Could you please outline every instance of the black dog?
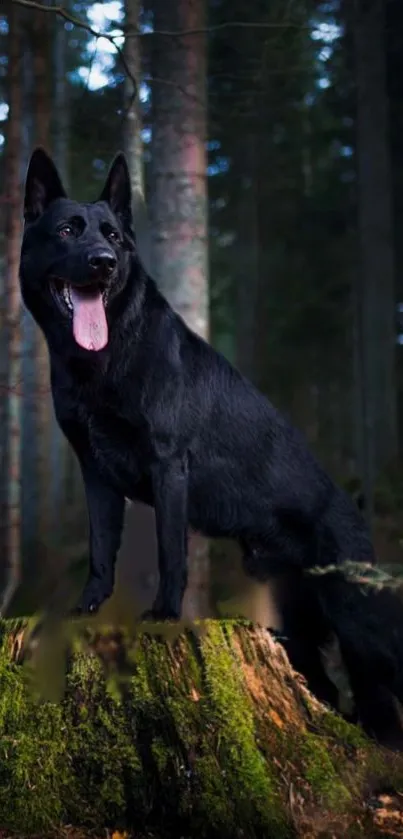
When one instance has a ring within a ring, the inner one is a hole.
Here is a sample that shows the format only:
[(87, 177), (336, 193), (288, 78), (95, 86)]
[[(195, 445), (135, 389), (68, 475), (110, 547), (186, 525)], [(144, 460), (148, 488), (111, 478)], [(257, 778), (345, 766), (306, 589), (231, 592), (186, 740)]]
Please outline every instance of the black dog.
[(98, 202), (83, 205), (67, 198), (54, 165), (44, 151), (38, 148), (32, 155), (26, 181), (24, 233), (21, 258), (21, 288), (24, 301), (44, 333), (50, 352), (52, 393), (57, 420), (76, 453), (82, 469), (90, 520), (90, 573), (79, 608), (94, 612), (113, 591), (115, 559), (120, 543), (126, 497), (142, 501), (155, 507), (158, 540), (160, 583), (152, 614), (160, 618), (179, 618), (187, 575), (187, 524), (211, 537), (233, 537), (242, 544), (246, 565), (257, 556), (277, 559), (284, 566), (308, 567), (342, 562), (345, 558), (372, 561), (373, 551), (363, 518), (348, 495), (334, 485), (310, 453), (302, 437), (228, 361), (188, 329), (180, 317), (175, 314), (141, 266), (132, 229), (130, 182), (124, 155), (117, 155)]
[(79, 458), (86, 492), (90, 524), (90, 565), (88, 579), (77, 611), (94, 612), (113, 591), (115, 562), (120, 543), (126, 497), (153, 505), (156, 514), (160, 579), (157, 597), (149, 617), (156, 619), (179, 619), (187, 577), (187, 525), (211, 537), (232, 537), (241, 544), (246, 572), (268, 579), (275, 566), (295, 575), (286, 625), (302, 640), (294, 660), (305, 661), (319, 692), (331, 691), (319, 660), (318, 646), (334, 631), (346, 649), (350, 673), (365, 671), (365, 685), (392, 681), (394, 676), (393, 654), (381, 649), (388, 666), (379, 668), (379, 650), (389, 637), (381, 638), (373, 657), (365, 647), (365, 622), (358, 611), (346, 622), (341, 601), (346, 592), (340, 583), (307, 582), (306, 571), (314, 566), (338, 566), (346, 559), (371, 563), (375, 557), (361, 512), (347, 494), (336, 487), (310, 453), (303, 438), (228, 361), (188, 329), (163, 298), (139, 261), (132, 224), (129, 174), (123, 154), (116, 157), (99, 200), (89, 205), (68, 200), (54, 165), (43, 149), (32, 154), (26, 181), (24, 234), (21, 257), (21, 288), (24, 301), (44, 333), (50, 353), (52, 390), (56, 418)]

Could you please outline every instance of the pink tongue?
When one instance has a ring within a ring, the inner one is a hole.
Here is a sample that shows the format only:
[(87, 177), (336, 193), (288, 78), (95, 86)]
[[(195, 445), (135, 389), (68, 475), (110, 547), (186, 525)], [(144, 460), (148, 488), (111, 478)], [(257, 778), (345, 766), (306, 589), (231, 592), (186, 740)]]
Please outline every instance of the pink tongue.
[(82, 347), (88, 350), (98, 351), (105, 347), (108, 342), (108, 328), (102, 296), (101, 292), (96, 292), (80, 291), (76, 288), (70, 287), (70, 294), (73, 307), (73, 331), (76, 342)]

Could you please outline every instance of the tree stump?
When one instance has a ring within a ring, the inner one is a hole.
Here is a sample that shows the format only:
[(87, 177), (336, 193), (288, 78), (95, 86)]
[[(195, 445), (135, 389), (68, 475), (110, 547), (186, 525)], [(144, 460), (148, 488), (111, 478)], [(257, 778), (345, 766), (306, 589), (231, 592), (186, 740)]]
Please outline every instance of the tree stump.
[[(127, 831), (127, 836), (161, 839), (287, 839), (293, 837), (361, 837), (403, 836), (399, 794), (403, 791), (403, 757), (380, 749), (358, 730), (322, 705), (308, 692), (303, 677), (293, 671), (283, 649), (265, 630), (237, 621), (205, 621), (190, 627), (162, 627), (159, 635), (141, 625), (131, 629), (108, 627), (96, 622), (70, 622), (67, 631), (45, 635), (35, 648), (29, 641), (31, 626), (27, 620), (1, 622), (0, 683), (0, 829), (22, 836), (65, 836), (67, 824), (96, 837)], [(22, 652), (31, 649), (31, 654), (23, 659)]]

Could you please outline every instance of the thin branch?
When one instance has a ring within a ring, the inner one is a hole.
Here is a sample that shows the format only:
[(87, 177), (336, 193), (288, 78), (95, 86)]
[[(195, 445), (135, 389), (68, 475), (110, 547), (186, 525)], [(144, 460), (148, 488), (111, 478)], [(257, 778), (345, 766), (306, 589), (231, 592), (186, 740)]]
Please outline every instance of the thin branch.
[(280, 22), (260, 21), (224, 21), (224, 22), (206, 27), (182, 30), (154, 30), (142, 33), (139, 29), (135, 30), (131, 27), (126, 27), (120, 24), (120, 28), (126, 37), (138, 36), (143, 37), (159, 36), (172, 38), (177, 37), (184, 37), (192, 35), (203, 35), (233, 29), (265, 30), (282, 29), (296, 29), (301, 30), (305, 29), (310, 30), (310, 26), (290, 21)]

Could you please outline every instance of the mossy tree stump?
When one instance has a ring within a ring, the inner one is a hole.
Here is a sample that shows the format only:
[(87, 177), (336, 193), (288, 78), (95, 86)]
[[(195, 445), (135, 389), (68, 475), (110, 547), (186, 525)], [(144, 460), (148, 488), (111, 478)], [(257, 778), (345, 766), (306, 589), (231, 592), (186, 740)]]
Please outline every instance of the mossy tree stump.
[[(29, 625), (23, 621), (1, 623), (0, 686), (0, 828), (23, 834), (55, 835), (66, 824), (95, 830), (104, 836), (106, 827), (164, 839), (184, 837), (203, 839), (280, 839), (290, 837), (386, 836), (378, 825), (370, 801), (385, 788), (403, 791), (403, 758), (380, 750), (358, 730), (327, 710), (309, 694), (303, 679), (292, 670), (283, 649), (266, 631), (239, 623), (209, 621), (186, 630), (174, 630), (164, 637), (97, 626), (70, 625), (64, 658), (43, 654), (45, 642), (21, 665), (21, 650), (28, 647)], [(43, 698), (43, 690), (55, 685), (62, 660), (65, 680), (59, 702)], [(37, 693), (41, 673), (41, 697)]]

